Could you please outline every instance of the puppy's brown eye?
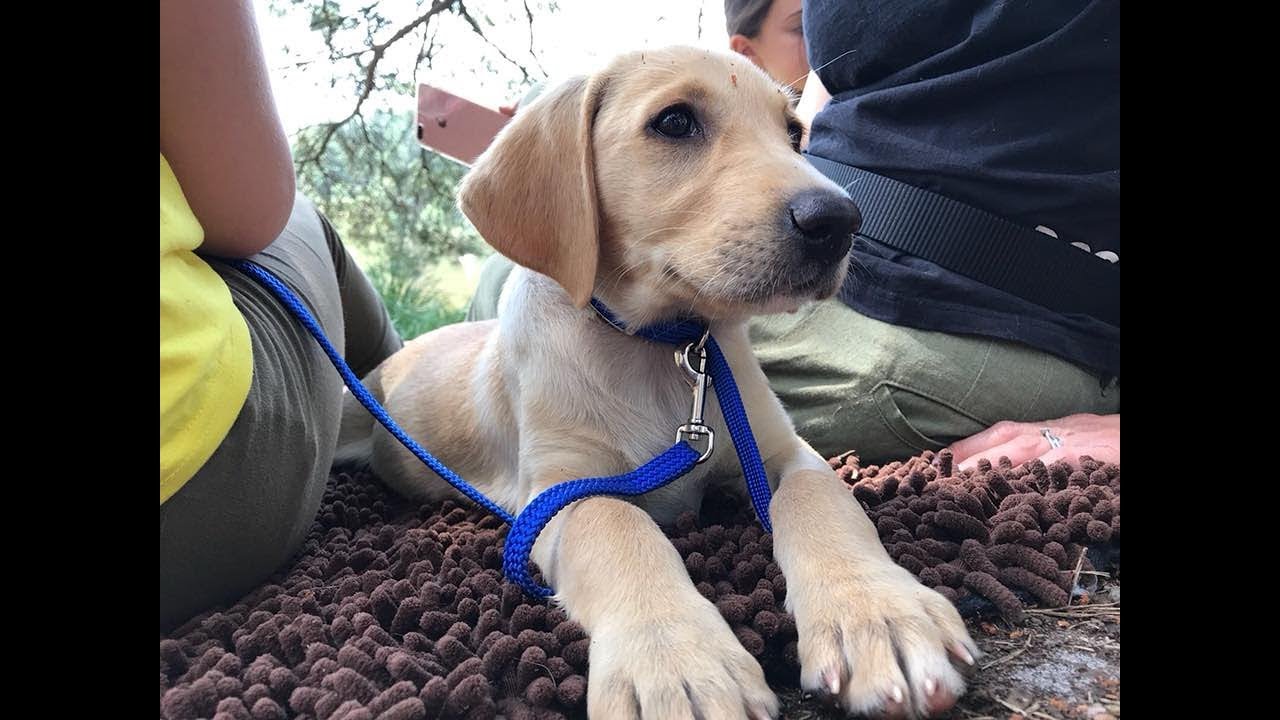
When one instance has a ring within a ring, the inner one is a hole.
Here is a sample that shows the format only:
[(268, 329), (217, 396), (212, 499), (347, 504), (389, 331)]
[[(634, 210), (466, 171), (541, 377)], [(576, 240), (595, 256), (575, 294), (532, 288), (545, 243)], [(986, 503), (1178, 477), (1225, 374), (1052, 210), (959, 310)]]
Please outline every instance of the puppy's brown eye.
[(788, 133), (792, 147), (796, 152), (800, 152), (801, 148), (801, 143), (803, 136), (803, 126), (798, 123), (788, 123)]
[(656, 132), (666, 137), (676, 139), (687, 138), (700, 133), (701, 129), (693, 115), (692, 111), (687, 105), (674, 105), (663, 110), (650, 122), (650, 127)]

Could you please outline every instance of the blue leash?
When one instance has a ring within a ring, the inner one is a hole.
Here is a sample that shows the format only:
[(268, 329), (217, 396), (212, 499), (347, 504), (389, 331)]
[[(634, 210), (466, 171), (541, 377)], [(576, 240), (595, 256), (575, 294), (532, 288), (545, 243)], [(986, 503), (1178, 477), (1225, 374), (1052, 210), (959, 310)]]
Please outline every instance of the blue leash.
[[(712, 382), (741, 464), (755, 511), (766, 532), (771, 532), (768, 509), (771, 493), (764, 467), (727, 360), (707, 329), (692, 320), (667, 322), (639, 329), (633, 334), (654, 342), (677, 345), (686, 343), (682, 361), (695, 391), (690, 421), (677, 429), (675, 445), (634, 471), (617, 476), (579, 479), (555, 485), (536, 496), (520, 514), (514, 517), (449, 469), (404, 432), (360, 382), (297, 296), (269, 271), (248, 260), (232, 260), (231, 265), (266, 287), (293, 313), (319, 343), (355, 397), (394, 436), (435, 473), (460, 492), (510, 525), (503, 552), (503, 573), (534, 597), (552, 596), (552, 589), (538, 585), (529, 574), (529, 555), (540, 532), (560, 510), (576, 500), (599, 495), (636, 496), (662, 487), (682, 476), (712, 455), (715, 433), (701, 421), (707, 380)], [(604, 320), (624, 333), (630, 332), (603, 304), (593, 298), (591, 304)], [(700, 453), (689, 441), (699, 442), (706, 437), (707, 449)]]

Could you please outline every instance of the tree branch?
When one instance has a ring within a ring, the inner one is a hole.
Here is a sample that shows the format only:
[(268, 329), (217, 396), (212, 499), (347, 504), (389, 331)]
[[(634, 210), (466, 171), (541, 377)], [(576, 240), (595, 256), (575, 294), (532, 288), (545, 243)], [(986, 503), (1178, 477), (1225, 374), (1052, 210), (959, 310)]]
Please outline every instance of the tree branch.
[(528, 21), (529, 35), (529, 54), (538, 68), (543, 77), (547, 77), (547, 72), (540, 62), (535, 51), (534, 42), (533, 24), (534, 18), (527, 0), (523, 0), (523, 4)]
[[(370, 52), (374, 53), (364, 68), (364, 77), (354, 109), (343, 119), (334, 123), (325, 123), (324, 134), (311, 153), (297, 162), (300, 169), (312, 163), (318, 164), (320, 159), (326, 151), (330, 142), (339, 129), (355, 118), (361, 117), (361, 109), (372, 93), (376, 85), (376, 70), (389, 48), (435, 16), (455, 5), (461, 7), (461, 0), (435, 0), (426, 12), (401, 28), (384, 42), (376, 44), (369, 48), (340, 55), (337, 59), (358, 57)], [(366, 7), (366, 11), (375, 8), (377, 4)]]
[(493, 43), (484, 33), (477, 22), (467, 10), (464, 4), (458, 0), (457, 9), (458, 14), (466, 20), (476, 34), (480, 37), (506, 60), (521, 72), (525, 83), (530, 82), (530, 74), (524, 66), (510, 57), (500, 48)]

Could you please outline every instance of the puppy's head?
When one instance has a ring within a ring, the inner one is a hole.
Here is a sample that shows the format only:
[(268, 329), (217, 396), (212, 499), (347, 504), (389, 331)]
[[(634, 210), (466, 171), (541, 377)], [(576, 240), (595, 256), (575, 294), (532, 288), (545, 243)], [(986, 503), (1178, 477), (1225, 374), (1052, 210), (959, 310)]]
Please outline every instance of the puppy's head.
[(691, 313), (713, 319), (792, 309), (803, 302), (833, 295), (845, 273), (847, 250), (862, 218), (843, 190), (812, 168), (797, 151), (803, 129), (791, 110), (787, 92), (749, 62), (737, 57), (687, 47), (624, 54), (597, 74), (563, 83), (520, 111), (462, 182), (460, 206), (491, 245), (518, 263), (556, 279), (577, 305), (584, 306), (596, 289), (651, 320), (672, 313)]

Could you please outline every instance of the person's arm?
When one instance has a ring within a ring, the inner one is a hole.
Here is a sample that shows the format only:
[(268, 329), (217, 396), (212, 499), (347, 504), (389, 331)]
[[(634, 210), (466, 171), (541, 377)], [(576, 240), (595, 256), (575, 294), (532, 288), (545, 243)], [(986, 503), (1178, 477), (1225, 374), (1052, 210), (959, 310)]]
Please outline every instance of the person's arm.
[(289, 144), (275, 106), (250, 0), (162, 0), (160, 4), (160, 151), (169, 162), (192, 209), (206, 233), (201, 249), (218, 256), (246, 257), (262, 250), (280, 234), (289, 218), (294, 201), (295, 177)]

